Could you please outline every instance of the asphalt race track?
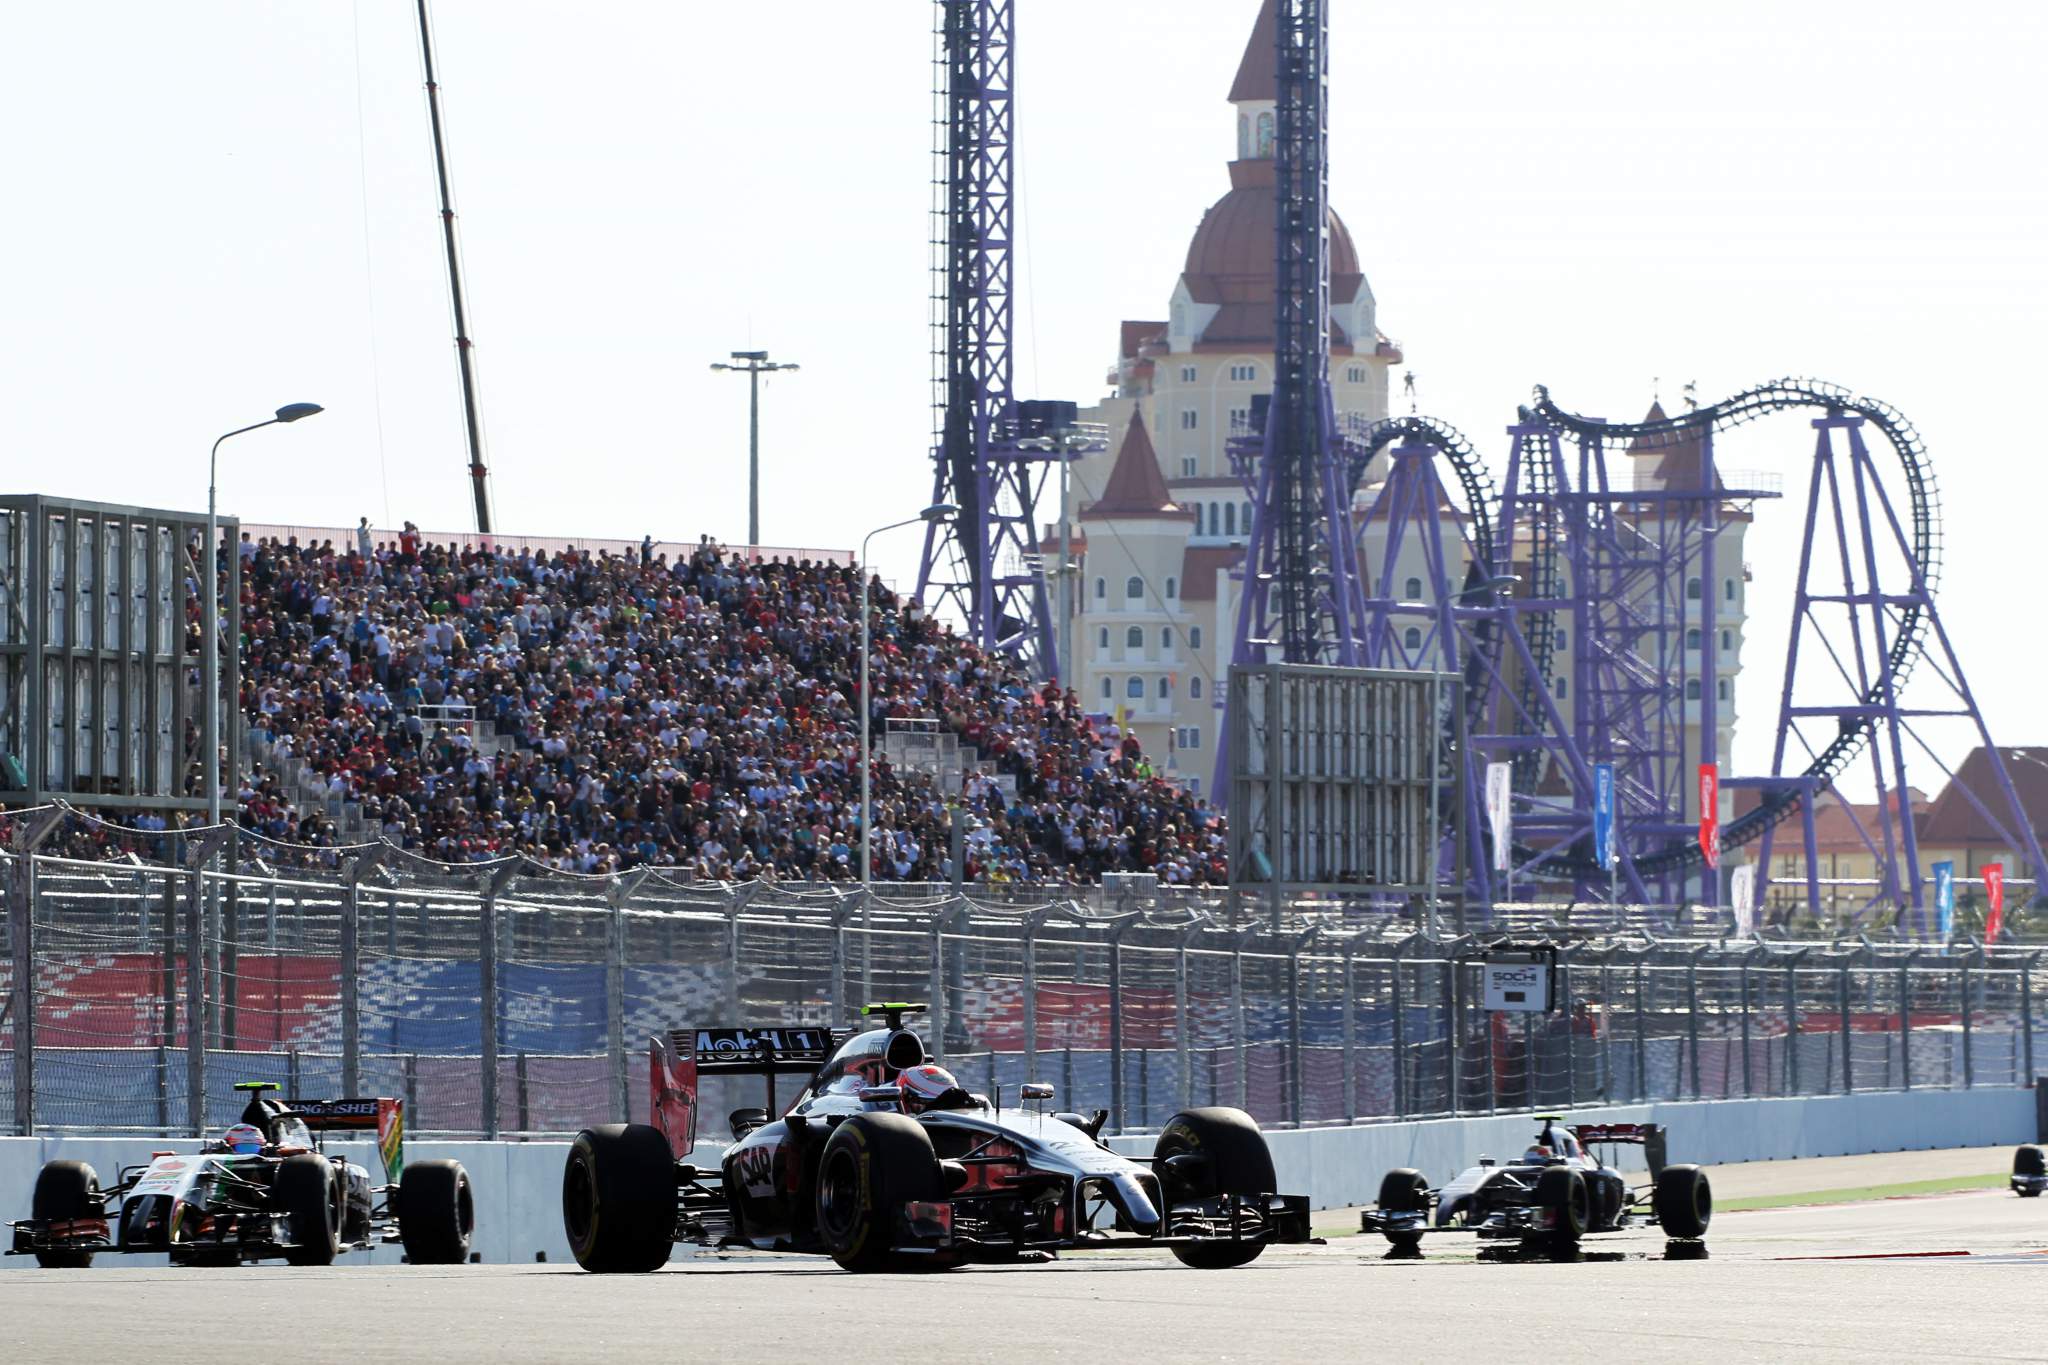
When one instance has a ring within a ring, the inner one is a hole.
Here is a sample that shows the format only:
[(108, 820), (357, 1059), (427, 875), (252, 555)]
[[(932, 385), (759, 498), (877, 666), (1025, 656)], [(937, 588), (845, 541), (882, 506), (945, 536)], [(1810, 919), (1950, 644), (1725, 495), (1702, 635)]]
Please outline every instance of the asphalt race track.
[(0, 1273), (0, 1358), (216, 1363), (225, 1356), (317, 1361), (383, 1357), (426, 1362), (973, 1358), (1011, 1360), (1027, 1355), (1092, 1361), (1421, 1359), (1431, 1353), (1492, 1361), (2011, 1361), (2048, 1359), (2048, 1200), (2024, 1201), (2000, 1190), (1721, 1214), (1713, 1224), (1707, 1260), (1666, 1261), (1661, 1237), (1641, 1231), (1588, 1240), (1579, 1264), (1494, 1260), (1461, 1237), (1433, 1241), (1421, 1262), (1387, 1260), (1378, 1239), (1341, 1237), (1324, 1246), (1273, 1252), (1246, 1270), (1201, 1273), (1149, 1254), (1074, 1256), (1054, 1264), (859, 1278), (814, 1259), (747, 1255), (679, 1260), (655, 1276), (595, 1278), (568, 1266), (191, 1270), (103, 1268)]

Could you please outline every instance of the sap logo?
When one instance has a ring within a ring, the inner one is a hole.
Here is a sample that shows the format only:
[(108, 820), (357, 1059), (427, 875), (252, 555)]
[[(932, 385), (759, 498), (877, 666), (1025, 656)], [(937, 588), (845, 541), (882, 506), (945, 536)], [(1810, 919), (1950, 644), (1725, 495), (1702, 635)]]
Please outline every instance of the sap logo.
[(774, 1192), (774, 1167), (775, 1147), (763, 1145), (744, 1149), (733, 1160), (733, 1172), (737, 1182), (750, 1194), (766, 1195)]

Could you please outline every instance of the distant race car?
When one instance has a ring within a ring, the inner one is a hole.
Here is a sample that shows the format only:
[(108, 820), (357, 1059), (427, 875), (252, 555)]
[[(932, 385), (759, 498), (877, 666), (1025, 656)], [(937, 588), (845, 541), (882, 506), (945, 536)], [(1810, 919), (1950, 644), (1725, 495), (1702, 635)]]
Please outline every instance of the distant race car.
[[(608, 1125), (584, 1130), (570, 1148), (563, 1185), (564, 1228), (579, 1265), (593, 1272), (645, 1272), (665, 1264), (675, 1241), (829, 1255), (848, 1271), (872, 1271), (1017, 1259), (1028, 1254), (1114, 1246), (1159, 1246), (1194, 1268), (1227, 1268), (1250, 1263), (1271, 1243), (1310, 1241), (1308, 1199), (1276, 1194), (1272, 1158), (1258, 1125), (1239, 1109), (1203, 1108), (1180, 1112), (1163, 1128), (1149, 1159), (1120, 1156), (1098, 1138), (1108, 1114), (1046, 1113), (1052, 1086), (1026, 1083), (1016, 1105), (968, 1092), (929, 1060), (923, 1040), (902, 1022), (916, 1004), (863, 1009), (884, 1024), (843, 1038), (822, 1027), (676, 1030), (651, 1045), (653, 1124)], [(696, 1142), (699, 1077), (722, 1072), (765, 1075), (768, 1105), (731, 1114), (732, 1143), (715, 1172), (685, 1163)], [(808, 1082), (778, 1118), (774, 1077), (808, 1073)]]
[(2009, 1187), (2022, 1198), (2037, 1198), (2048, 1186), (2048, 1164), (2041, 1145), (2019, 1145), (2014, 1154)]
[[(1696, 1165), (1665, 1165), (1665, 1130), (1656, 1124), (1561, 1124), (1556, 1116), (1539, 1116), (1540, 1128), (1530, 1148), (1517, 1160), (1501, 1164), (1486, 1156), (1442, 1188), (1432, 1188), (1420, 1171), (1397, 1168), (1383, 1178), (1377, 1207), (1362, 1213), (1362, 1230), (1382, 1233), (1399, 1252), (1417, 1253), (1425, 1234), (1460, 1232), (1558, 1250), (1574, 1248), (1582, 1237), (1655, 1222), (1674, 1241), (1693, 1242), (1703, 1238), (1711, 1218), (1712, 1198), (1707, 1174)], [(1650, 1185), (1631, 1189), (1620, 1172), (1587, 1151), (1589, 1145), (1636, 1144), (1645, 1145), (1653, 1179)]]
[[(331, 1264), (341, 1251), (366, 1249), (375, 1242), (402, 1242), (410, 1262), (453, 1265), (466, 1260), (475, 1217), (469, 1177), (457, 1161), (403, 1162), (403, 1104), (397, 1099), (278, 1100), (265, 1097), (275, 1084), (250, 1082), (234, 1087), (251, 1095), (240, 1122), (195, 1155), (158, 1150), (147, 1165), (124, 1167), (116, 1184), (102, 1189), (95, 1169), (80, 1161), (58, 1160), (44, 1164), (35, 1185), (31, 1218), (13, 1223), (11, 1254), (32, 1254), (43, 1267), (86, 1268), (97, 1253), (167, 1253), (173, 1264), (230, 1265), (278, 1257), (298, 1266)], [(343, 1158), (325, 1156), (316, 1133), (375, 1129), (383, 1182), (373, 1186), (367, 1169)]]

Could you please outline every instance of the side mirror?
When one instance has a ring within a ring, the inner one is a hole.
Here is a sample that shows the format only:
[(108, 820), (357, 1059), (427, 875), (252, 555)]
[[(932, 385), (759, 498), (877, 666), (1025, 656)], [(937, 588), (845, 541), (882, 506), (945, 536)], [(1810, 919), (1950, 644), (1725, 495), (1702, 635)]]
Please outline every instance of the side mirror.
[(895, 1103), (901, 1101), (902, 1093), (898, 1086), (892, 1085), (862, 1087), (858, 1093), (858, 1098), (864, 1103)]
[(1025, 1082), (1020, 1087), (1020, 1100), (1050, 1101), (1054, 1096), (1055, 1088), (1050, 1082)]

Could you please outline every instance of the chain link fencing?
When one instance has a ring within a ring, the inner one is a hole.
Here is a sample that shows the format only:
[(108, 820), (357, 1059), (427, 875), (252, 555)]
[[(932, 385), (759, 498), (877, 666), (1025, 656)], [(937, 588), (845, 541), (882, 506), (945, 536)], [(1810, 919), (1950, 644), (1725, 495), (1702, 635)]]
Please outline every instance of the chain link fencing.
[[(1325, 922), (1248, 920), (1230, 900), (1169, 897), (1110, 905), (960, 895), (950, 888), (690, 883), (647, 869), (615, 877), (576, 877), (515, 862), (456, 867), (389, 849), (309, 850), (212, 833), (120, 831), (91, 847), (5, 855), (0, 872), (8, 912), (0, 945), (0, 1121), (15, 1128), (192, 1133), (235, 1121), (237, 1080), (273, 1080), (295, 1095), (383, 1094), (404, 1098), (414, 1132), (487, 1137), (571, 1132), (587, 1123), (645, 1115), (647, 1037), (669, 1027), (787, 1023), (846, 1027), (866, 1001), (928, 1001), (924, 1031), (933, 1054), (976, 1090), (1013, 1092), (1023, 1080), (1052, 1081), (1065, 1109), (1109, 1109), (1115, 1129), (1154, 1129), (1184, 1105), (1234, 1104), (1274, 1127), (1637, 1102), (2031, 1083), (2042, 981), (2037, 950), (1663, 938), (1614, 927), (1559, 939), (1558, 1009), (1507, 1014), (1482, 1007), (1486, 936), (1430, 939), (1398, 916), (1333, 913)], [(762, 1103), (759, 1078), (720, 1078), (705, 1085), (705, 1112)]]

